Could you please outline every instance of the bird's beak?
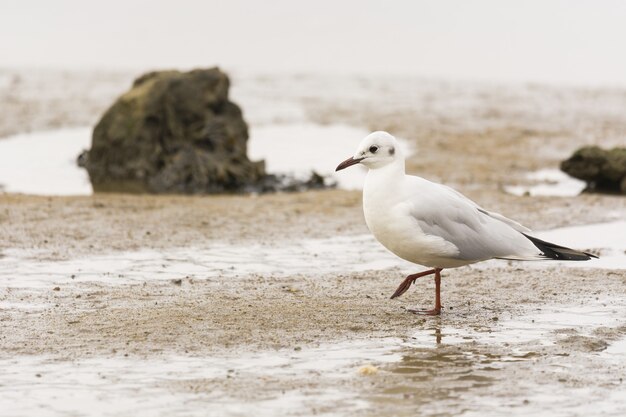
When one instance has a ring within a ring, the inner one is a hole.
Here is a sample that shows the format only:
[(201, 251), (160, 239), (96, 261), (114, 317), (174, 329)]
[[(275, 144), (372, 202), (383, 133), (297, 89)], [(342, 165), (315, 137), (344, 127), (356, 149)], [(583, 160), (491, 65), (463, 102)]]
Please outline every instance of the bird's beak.
[(344, 169), (356, 164), (360, 163), (364, 158), (360, 158), (354, 159), (352, 156), (339, 164), (335, 170), (336, 172)]

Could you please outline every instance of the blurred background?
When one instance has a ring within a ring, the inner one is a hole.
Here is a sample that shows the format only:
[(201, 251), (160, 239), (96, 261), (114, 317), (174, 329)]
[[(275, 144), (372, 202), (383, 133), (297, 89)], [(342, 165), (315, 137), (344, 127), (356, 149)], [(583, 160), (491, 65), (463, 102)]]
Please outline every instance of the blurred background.
[[(617, 0), (319, 0), (313, 1), (165, 0), (0, 0), (0, 416), (101, 416), (384, 415), (491, 416), (512, 415), (626, 415), (626, 389), (622, 379), (626, 357), (626, 149), (626, 127), (626, 2)], [(600, 255), (600, 259), (568, 266), (490, 261), (444, 274), (445, 314), (427, 321), (406, 313), (404, 307), (431, 304), (432, 282), (420, 282), (401, 300), (388, 300), (398, 281), (417, 267), (391, 255), (373, 239), (363, 221), (360, 190), (366, 173), (357, 166), (336, 175), (335, 166), (352, 154), (360, 140), (373, 130), (387, 130), (398, 138), (407, 155), (407, 172), (450, 185), (488, 209), (505, 214), (537, 231), (537, 237)], [(131, 174), (146, 179), (145, 161), (161, 175), (148, 191), (165, 195), (123, 193), (140, 189), (123, 187), (94, 190), (87, 168), (106, 153), (105, 162), (127, 159)], [(561, 170), (576, 151), (587, 146), (592, 164)], [(141, 106), (161, 94), (158, 88), (186, 83), (191, 87), (170, 91), (158, 105)], [(213, 189), (203, 182), (208, 173), (238, 185)], [(151, 144), (136, 161), (138, 137)], [(167, 183), (170, 178), (183, 178), (182, 189)], [(106, 145), (93, 152), (96, 136)], [(151, 72), (205, 70), (189, 74)], [(607, 180), (593, 177), (605, 168)]]
[[(497, 184), (528, 182), (527, 171), (551, 170), (529, 180), (567, 180), (553, 170), (579, 145), (602, 144), (609, 147), (623, 142), (626, 74), (626, 54), (621, 52), (626, 8), (621, 1), (471, 1), (345, 1), (297, 2), (274, 0), (261, 3), (246, 1), (115, 1), (91, 4), (72, 0), (0, 2), (0, 92), (1, 102), (0, 137), (70, 128), (45, 145), (41, 134), (0, 144), (0, 184), (7, 191), (47, 194), (90, 194), (91, 190), (86, 171), (75, 166), (75, 156), (90, 147), (91, 130), (107, 108), (130, 87), (132, 80), (147, 72), (168, 69), (187, 70), (217, 66), (231, 78), (230, 98), (242, 108), (249, 130), (248, 154), (252, 160), (265, 160), (267, 171), (302, 175), (314, 170), (345, 188), (359, 188), (364, 172), (334, 176), (327, 155), (350, 155), (357, 141), (369, 131), (386, 129), (406, 140), (407, 147), (459, 148), (478, 137), (492, 153), (510, 155), (521, 151), (505, 146), (515, 136), (531, 143), (524, 152), (542, 143), (544, 160), (511, 162), (507, 167), (519, 170), (519, 178), (489, 178)], [(417, 160), (408, 167), (430, 174), (432, 178), (462, 183), (475, 180), (477, 175), (436, 169)], [(486, 154), (475, 147), (468, 149), (482, 172), (490, 161), (479, 161)], [(569, 190), (553, 192), (580, 192), (580, 186), (569, 182)], [(522, 195), (528, 188), (508, 188)], [(302, 145), (311, 153), (296, 152)]]
[(144, 1), (140, 0), (87, 4), (78, 0), (60, 0), (53, 3), (33, 0), (19, 1), (3, 0), (0, 18), (0, 46), (3, 67), (143, 71), (150, 69), (204, 67), (218, 65), (228, 71), (283, 73), (321, 73), (363, 75), (387, 74), (490, 81), (535, 82), (584, 86), (623, 86), (626, 82), (626, 57), (623, 51), (625, 7), (622, 1), (512, 1), (480, 0), (469, 2), (451, 0), (435, 1), (346, 1), (293, 2), (286, 0), (272, 0), (261, 3), (240, 0), (230, 1)]

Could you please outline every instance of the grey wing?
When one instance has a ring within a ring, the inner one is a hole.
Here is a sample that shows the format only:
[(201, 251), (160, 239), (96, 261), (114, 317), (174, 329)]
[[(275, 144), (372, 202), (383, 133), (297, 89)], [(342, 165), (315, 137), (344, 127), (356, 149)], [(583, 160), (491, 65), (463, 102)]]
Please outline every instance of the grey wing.
[(527, 229), (517, 223), (498, 214), (485, 211), (473, 202), (450, 188), (431, 183), (430, 191), (412, 199), (410, 212), (423, 232), (428, 235), (437, 236), (458, 247), (458, 259), (477, 261), (495, 258), (536, 259), (541, 254), (536, 247), (520, 232)]
[(530, 229), (515, 221), (506, 217), (499, 213), (487, 211), (481, 207), (476, 203), (459, 192), (450, 187), (444, 185), (440, 185), (445, 189), (460, 199), (464, 200), (469, 204), (475, 207), (479, 211), (484, 214), (502, 222), (503, 222), (511, 227), (516, 230), (523, 233), (529, 233), (532, 231)]

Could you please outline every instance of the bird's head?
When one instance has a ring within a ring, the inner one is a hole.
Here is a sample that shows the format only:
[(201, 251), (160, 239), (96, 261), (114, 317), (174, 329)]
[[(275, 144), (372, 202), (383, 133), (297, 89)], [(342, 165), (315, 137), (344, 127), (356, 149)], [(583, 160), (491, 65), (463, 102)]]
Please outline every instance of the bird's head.
[(376, 131), (365, 137), (358, 146), (356, 153), (352, 156), (337, 166), (336, 171), (341, 170), (353, 165), (360, 163), (371, 169), (377, 169), (392, 163), (397, 160), (404, 160), (397, 141), (391, 134), (383, 131)]

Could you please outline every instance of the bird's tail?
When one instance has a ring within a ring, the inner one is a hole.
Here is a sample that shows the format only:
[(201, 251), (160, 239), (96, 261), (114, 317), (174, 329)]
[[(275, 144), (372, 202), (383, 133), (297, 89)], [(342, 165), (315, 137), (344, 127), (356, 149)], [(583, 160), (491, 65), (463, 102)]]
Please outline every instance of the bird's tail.
[(599, 257), (588, 252), (584, 252), (561, 246), (530, 236), (524, 233), (521, 233), (527, 238), (540, 250), (545, 258), (557, 260), (576, 261), (582, 261), (589, 260), (592, 258), (597, 258)]

